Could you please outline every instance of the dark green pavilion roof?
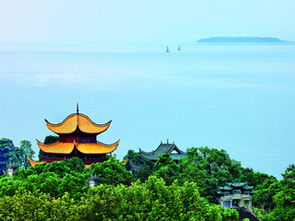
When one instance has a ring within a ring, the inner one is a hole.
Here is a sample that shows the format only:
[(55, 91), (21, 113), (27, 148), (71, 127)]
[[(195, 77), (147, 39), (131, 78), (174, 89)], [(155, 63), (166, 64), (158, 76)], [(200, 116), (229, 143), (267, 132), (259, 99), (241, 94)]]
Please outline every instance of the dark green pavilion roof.
[(252, 191), (251, 190), (254, 188), (252, 186), (248, 186), (247, 183), (237, 182), (232, 182), (230, 183), (226, 183), (224, 186), (220, 187), (219, 188), (218, 194), (224, 194), (224, 191), (230, 191), (234, 189), (241, 189), (245, 191), (250, 191), (252, 192), (250, 193), (255, 193)]
[(156, 161), (158, 158), (158, 157), (167, 152), (169, 153), (171, 158), (174, 160), (178, 160), (183, 157), (186, 156), (186, 152), (181, 151), (174, 143), (170, 144), (169, 144), (167, 140), (167, 143), (161, 143), (156, 149), (156, 150), (150, 152), (146, 152), (144, 151), (139, 148), (139, 153), (146, 158), (150, 160)]

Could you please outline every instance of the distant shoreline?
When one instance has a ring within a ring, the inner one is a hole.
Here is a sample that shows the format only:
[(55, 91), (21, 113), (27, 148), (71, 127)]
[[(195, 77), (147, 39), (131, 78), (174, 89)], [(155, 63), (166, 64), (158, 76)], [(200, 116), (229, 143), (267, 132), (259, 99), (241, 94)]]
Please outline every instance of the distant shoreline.
[(289, 42), (278, 38), (270, 37), (209, 37), (211, 38), (206, 38), (197, 40), (197, 43), (272, 43)]

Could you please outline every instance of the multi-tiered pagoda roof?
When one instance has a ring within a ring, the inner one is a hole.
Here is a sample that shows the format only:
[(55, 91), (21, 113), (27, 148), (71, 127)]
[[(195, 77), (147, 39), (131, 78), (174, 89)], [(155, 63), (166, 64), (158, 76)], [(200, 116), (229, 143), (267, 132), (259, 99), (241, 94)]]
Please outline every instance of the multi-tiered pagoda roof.
[(181, 160), (179, 159), (187, 155), (187, 153), (181, 150), (173, 143), (169, 143), (168, 139), (166, 144), (161, 142), (159, 146), (153, 151), (149, 152), (146, 152), (141, 149), (139, 149), (139, 153), (144, 157), (147, 159), (154, 161), (158, 161), (158, 157), (167, 152), (172, 159), (176, 161)]
[(119, 140), (112, 144), (105, 144), (97, 141), (96, 136), (104, 132), (110, 127), (111, 121), (104, 124), (97, 124), (92, 121), (89, 117), (80, 113), (77, 106), (77, 113), (74, 113), (65, 118), (61, 123), (55, 124), (50, 123), (46, 120), (46, 125), (48, 129), (60, 136), (56, 143), (49, 144), (45, 144), (37, 140), (37, 145), (39, 146), (40, 150), (44, 152), (44, 158), (42, 162), (37, 162), (29, 159), (30, 164), (34, 166), (39, 163), (46, 162), (58, 161), (66, 159), (73, 157), (78, 157), (87, 165), (93, 163), (105, 161), (107, 158), (106, 154), (112, 153), (116, 149), (119, 144)]

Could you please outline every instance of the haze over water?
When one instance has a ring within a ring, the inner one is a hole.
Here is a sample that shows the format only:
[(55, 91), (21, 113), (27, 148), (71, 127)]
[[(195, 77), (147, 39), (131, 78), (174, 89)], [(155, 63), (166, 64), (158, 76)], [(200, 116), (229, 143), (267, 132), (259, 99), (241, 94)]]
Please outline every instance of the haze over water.
[(22, 138), (32, 141), (35, 151), (38, 149), (34, 139), (43, 140), (50, 132), (45, 125), (44, 118), (53, 123), (59, 123), (69, 114), (76, 111), (76, 103), (79, 102), (81, 112), (87, 114), (95, 123), (104, 123), (112, 119), (112, 126), (97, 139), (105, 143), (111, 143), (120, 138), (121, 142), (115, 153), (119, 158), (123, 157), (129, 149), (151, 151), (157, 147), (161, 141), (175, 142), (182, 150), (192, 147), (206, 146), (226, 150), (232, 158), (241, 161), (242, 165), (280, 177), (280, 175), (289, 164), (294, 162), (295, 156), (294, 145), (295, 121), (294, 117), (295, 103), (295, 44), (207, 44), (181, 43), (182, 51), (177, 51), (178, 44), (169, 44), (171, 53), (165, 53), (166, 44), (118, 45), (97, 45), (17, 44), (2, 44), (0, 56), (0, 77), (1, 83), (0, 98), (1, 105), (0, 126), (0, 136), (12, 139), (17, 146)]

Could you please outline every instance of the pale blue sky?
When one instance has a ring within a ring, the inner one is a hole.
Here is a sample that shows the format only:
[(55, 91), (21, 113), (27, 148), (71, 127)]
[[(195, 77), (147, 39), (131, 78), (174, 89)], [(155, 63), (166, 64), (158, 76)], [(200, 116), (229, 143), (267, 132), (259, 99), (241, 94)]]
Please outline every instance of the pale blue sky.
[(5, 42), (17, 41), (60, 42), (156, 42), (183, 41), (193, 41), (201, 37), (218, 36), (270, 36), (279, 37), (290, 40), (295, 40), (295, 31), (294, 27), (295, 19), (295, 0), (289, 0), (208, 0), (204, 1), (194, 0), (151, 0), (147, 1), (129, 0), (110, 0), (106, 1), (98, 0), (81, 1), (57, 0), (44, 1), (36, 0), (0, 0), (0, 41)]

